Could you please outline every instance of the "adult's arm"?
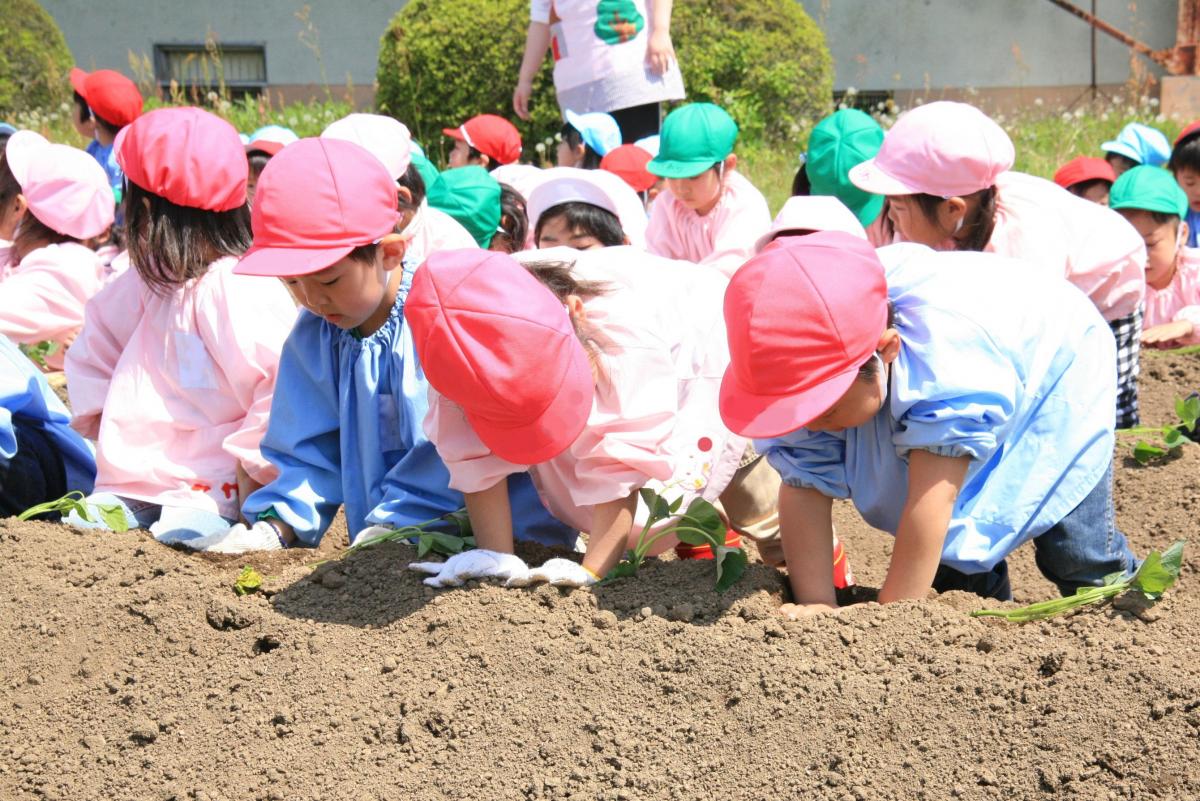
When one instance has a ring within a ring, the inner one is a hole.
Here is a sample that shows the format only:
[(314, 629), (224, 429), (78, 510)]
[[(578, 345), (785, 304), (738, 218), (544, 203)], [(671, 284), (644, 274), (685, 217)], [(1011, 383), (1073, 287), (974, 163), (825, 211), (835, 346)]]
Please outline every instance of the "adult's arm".
[(673, 4), (673, 0), (649, 0), (652, 24), (647, 48), (646, 61), (653, 71), (659, 75), (664, 74), (675, 60), (675, 55), (670, 36), (670, 22)]
[(550, 44), (551, 36), (548, 22), (531, 20), (528, 30), (524, 54), (519, 73), (518, 82), (513, 94), (513, 108), (518, 117), (525, 121), (530, 119), (529, 109), (533, 80), (540, 68)]

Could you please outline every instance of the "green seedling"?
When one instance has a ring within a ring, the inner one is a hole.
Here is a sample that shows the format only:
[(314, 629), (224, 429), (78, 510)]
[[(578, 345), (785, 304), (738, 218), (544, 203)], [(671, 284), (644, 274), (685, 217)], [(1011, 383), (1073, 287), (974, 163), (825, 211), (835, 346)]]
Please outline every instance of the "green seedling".
[[(694, 499), (683, 513), (679, 511), (682, 504), (681, 497), (669, 503), (660, 495), (647, 487), (638, 491), (649, 512), (648, 518), (639, 535), (637, 543), (605, 577), (604, 582), (636, 575), (654, 544), (663, 537), (674, 534), (681, 541), (694, 546), (708, 545), (713, 552), (716, 574), (716, 591), (723, 592), (739, 580), (747, 567), (748, 559), (746, 552), (740, 547), (730, 547), (725, 544), (726, 526), (713, 505), (701, 498)], [(655, 524), (677, 516), (677, 523), (650, 534)]]
[(47, 358), (59, 349), (59, 344), (52, 341), (43, 341), (32, 345), (20, 344), (19, 348), (29, 359), (43, 369), (47, 367)]
[(1180, 422), (1160, 427), (1142, 426), (1120, 430), (1119, 434), (1153, 434), (1158, 436), (1160, 441), (1156, 443), (1143, 440), (1138, 440), (1133, 449), (1132, 454), (1135, 460), (1142, 465), (1178, 455), (1180, 449), (1190, 441), (1200, 440), (1200, 430), (1196, 427), (1200, 416), (1200, 395), (1194, 394), (1185, 399), (1178, 398), (1175, 402), (1175, 410)]
[(1114, 573), (1106, 577), (1102, 586), (1079, 588), (1075, 595), (1038, 603), (1012, 610), (980, 610), (970, 613), (974, 617), (1000, 617), (1008, 621), (1021, 623), (1046, 619), (1091, 604), (1101, 602), (1130, 591), (1142, 593), (1146, 600), (1156, 602), (1177, 580), (1181, 569), (1183, 549), (1186, 540), (1178, 540), (1163, 552), (1154, 551), (1148, 555), (1137, 572), (1131, 577), (1125, 577), (1123, 573)]
[(41, 515), (57, 512), (64, 516), (73, 511), (84, 521), (93, 523), (101, 522), (114, 532), (124, 532), (129, 528), (126, 516), (122, 506), (115, 504), (94, 504), (99, 520), (93, 517), (85, 500), (85, 495), (80, 491), (73, 491), (58, 499), (31, 507), (18, 515), (18, 520), (27, 520)]
[(252, 567), (247, 564), (242, 570), (234, 584), (234, 591), (239, 596), (244, 596), (260, 590), (263, 582), (263, 577)]
[[(374, 536), (357, 541), (335, 559), (341, 559), (354, 552), (386, 542), (416, 540), (418, 559), (432, 553), (448, 557), (476, 547), (468, 514), (464, 508), (421, 523), (390, 530)], [(443, 530), (449, 522), (458, 532), (450, 533)], [(323, 560), (311, 566), (315, 567), (330, 560)]]

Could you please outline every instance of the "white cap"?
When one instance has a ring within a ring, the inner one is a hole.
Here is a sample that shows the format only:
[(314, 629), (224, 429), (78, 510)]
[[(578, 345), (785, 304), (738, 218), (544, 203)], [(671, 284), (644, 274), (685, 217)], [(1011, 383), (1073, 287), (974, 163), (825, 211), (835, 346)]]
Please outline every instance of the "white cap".
[(566, 202), (584, 202), (609, 211), (617, 217), (631, 245), (644, 248), (647, 219), (644, 206), (637, 193), (615, 174), (600, 170), (588, 170), (565, 167), (555, 167), (543, 171), (542, 180), (526, 199), (530, 230), (536, 230), (538, 221), (546, 210)]
[(411, 162), (411, 136), (407, 127), (396, 119), (382, 115), (359, 113), (353, 113), (330, 124), (321, 134), (322, 138), (350, 141), (364, 148), (385, 165), (394, 180), (398, 180), (406, 173)]
[(514, 163), (495, 167), (490, 174), (500, 183), (509, 185), (527, 200), (532, 192), (543, 180), (546, 172), (538, 167), (528, 164)]
[(864, 240), (868, 239), (864, 228), (853, 212), (834, 196), (791, 196), (775, 218), (770, 229), (756, 242), (756, 252), (760, 252), (780, 234), (789, 231), (809, 231), (813, 232), (838, 231), (853, 235)]
[(656, 134), (635, 141), (633, 144), (651, 154), (652, 157), (657, 157), (660, 149), (660, 135)]

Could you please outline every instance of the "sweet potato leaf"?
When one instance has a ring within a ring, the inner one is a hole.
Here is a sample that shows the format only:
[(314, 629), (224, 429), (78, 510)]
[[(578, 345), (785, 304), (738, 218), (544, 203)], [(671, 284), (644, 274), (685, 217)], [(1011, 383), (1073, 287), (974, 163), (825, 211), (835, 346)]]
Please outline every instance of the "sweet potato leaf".
[(720, 545), (713, 549), (717, 578), (715, 588), (717, 592), (722, 593), (739, 580), (743, 574), (748, 564), (748, 556), (742, 548)]
[(260, 589), (264, 578), (251, 566), (247, 565), (242, 570), (234, 584), (234, 591), (239, 596), (244, 596)]

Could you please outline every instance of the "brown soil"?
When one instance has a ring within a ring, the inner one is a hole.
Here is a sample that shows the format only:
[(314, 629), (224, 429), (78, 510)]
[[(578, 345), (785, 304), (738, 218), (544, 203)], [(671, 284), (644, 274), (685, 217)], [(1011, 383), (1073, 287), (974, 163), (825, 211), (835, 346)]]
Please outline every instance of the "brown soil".
[[(311, 569), (305, 563), (335, 555), (345, 530), (330, 535), (322, 552), (248, 559), (199, 557), (163, 547), (137, 532), (99, 536), (0, 520), (0, 622), (8, 642), (0, 658), (0, 799), (242, 800), (247, 799), (832, 799), (1190, 799), (1200, 797), (1200, 665), (1199, 549), (1189, 551), (1182, 582), (1160, 605), (1137, 613), (1104, 606), (1042, 624), (1019, 626), (970, 618), (980, 600), (956, 592), (922, 603), (858, 604), (834, 616), (784, 623), (773, 614), (784, 593), (779, 574), (758, 564), (725, 596), (711, 592), (710, 563), (652, 562), (639, 577), (589, 592), (478, 586), (434, 593), (405, 569), (412, 549), (392, 543)], [(1200, 446), (1161, 465), (1142, 469), (1125, 463), (1127, 442), (1117, 452), (1118, 521), (1140, 553), (1196, 533), (1200, 498)], [(1158, 357), (1144, 372), (1143, 404), (1148, 422), (1168, 422), (1173, 395), (1200, 386), (1200, 357)], [(890, 539), (867, 528), (843, 505), (837, 519), (861, 583), (877, 587), (886, 568)], [(1053, 596), (1025, 548), (1012, 559), (1013, 586), (1023, 602)], [(266, 593), (237, 598), (231, 585), (246, 562), (268, 575)]]

